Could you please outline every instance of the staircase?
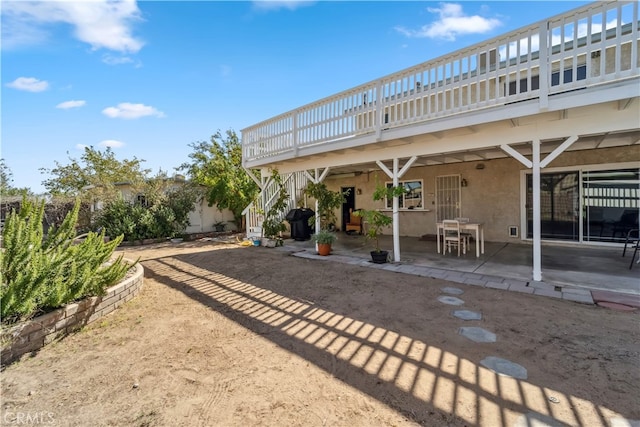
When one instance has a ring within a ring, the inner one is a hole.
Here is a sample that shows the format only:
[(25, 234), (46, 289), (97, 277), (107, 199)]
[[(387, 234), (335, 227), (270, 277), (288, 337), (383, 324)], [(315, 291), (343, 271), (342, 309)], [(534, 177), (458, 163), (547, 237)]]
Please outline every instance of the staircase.
[[(247, 234), (247, 238), (262, 237), (262, 223), (264, 219), (264, 212), (268, 211), (278, 196), (279, 188), (278, 184), (274, 180), (269, 180), (255, 201), (250, 204), (242, 213), (245, 217)], [(299, 200), (303, 197), (303, 192), (306, 187), (309, 180), (308, 176), (303, 171), (286, 174), (282, 174), (283, 181), (283, 185), (290, 197), (286, 209), (280, 213), (279, 219), (284, 220), (289, 211), (296, 208)]]

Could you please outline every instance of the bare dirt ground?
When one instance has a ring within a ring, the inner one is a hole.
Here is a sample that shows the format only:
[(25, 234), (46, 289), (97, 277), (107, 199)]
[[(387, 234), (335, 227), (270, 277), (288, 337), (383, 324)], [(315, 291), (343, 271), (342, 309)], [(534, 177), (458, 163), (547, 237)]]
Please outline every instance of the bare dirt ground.
[[(207, 242), (187, 242), (123, 249), (127, 257), (141, 258), (145, 271), (145, 285), (139, 296), (102, 320), (11, 365), (2, 372), (1, 425), (138, 426), (508, 426), (547, 425), (608, 426), (620, 419), (640, 419), (640, 315), (543, 297), (448, 283), (443, 281), (320, 260), (300, 259), (280, 250)], [(527, 380), (498, 375), (480, 364), (488, 355), (507, 359), (527, 368)], [(460, 327), (478, 326), (497, 334), (496, 343), (476, 343), (457, 333)], [(464, 305), (456, 307), (437, 301), (445, 286), (461, 288)], [(482, 320), (464, 321), (451, 315), (458, 308), (482, 313)]]

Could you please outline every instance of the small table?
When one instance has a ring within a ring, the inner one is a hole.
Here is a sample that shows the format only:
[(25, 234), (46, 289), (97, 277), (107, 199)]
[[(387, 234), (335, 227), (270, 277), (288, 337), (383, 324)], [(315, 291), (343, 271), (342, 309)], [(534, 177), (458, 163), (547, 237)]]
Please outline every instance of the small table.
[[(467, 230), (475, 232), (476, 256), (479, 257), (481, 253), (484, 254), (484, 236), (483, 223), (472, 223), (460, 222), (460, 230)], [(441, 235), (444, 239), (443, 223), (439, 222), (437, 225), (437, 253), (440, 253), (440, 243)]]

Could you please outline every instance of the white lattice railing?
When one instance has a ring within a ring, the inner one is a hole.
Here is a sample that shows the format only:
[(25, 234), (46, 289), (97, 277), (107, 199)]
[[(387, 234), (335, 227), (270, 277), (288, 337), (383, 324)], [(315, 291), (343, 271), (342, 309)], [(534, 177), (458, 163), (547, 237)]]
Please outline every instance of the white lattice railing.
[(242, 130), (243, 158), (244, 163), (267, 164), (272, 157), (294, 157), (298, 149), (366, 134), (379, 133), (383, 130), (476, 110), (489, 108), (526, 100), (538, 99), (544, 109), (550, 95), (638, 76), (640, 69), (638, 49), (638, 2), (609, 2), (596, 2), (493, 39), (415, 66), (293, 110)]
[[(262, 223), (264, 219), (264, 213), (270, 209), (279, 194), (279, 186), (272, 180), (270, 180), (254, 202), (249, 205), (243, 212), (246, 222), (247, 237), (260, 237), (262, 234)], [(286, 209), (280, 213), (280, 220), (284, 220), (288, 212), (292, 209), (296, 208), (301, 197), (303, 197), (303, 192), (307, 185), (308, 181), (308, 176), (303, 172), (295, 172), (288, 174), (283, 174), (283, 185), (289, 195), (289, 198)]]

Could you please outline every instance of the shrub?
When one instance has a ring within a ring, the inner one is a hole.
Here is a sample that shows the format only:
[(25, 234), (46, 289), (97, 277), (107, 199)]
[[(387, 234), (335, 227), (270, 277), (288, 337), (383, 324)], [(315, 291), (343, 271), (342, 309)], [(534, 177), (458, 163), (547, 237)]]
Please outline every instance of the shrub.
[(58, 227), (52, 226), (45, 237), (43, 230), (44, 201), (32, 203), (24, 199), (19, 212), (13, 211), (7, 217), (2, 234), (3, 249), (0, 253), (0, 264), (2, 268), (0, 275), (0, 315), (4, 324), (27, 318), (40, 311), (45, 311), (85, 297), (104, 294), (105, 289), (123, 279), (131, 265), (124, 260), (122, 256), (112, 261), (113, 252), (122, 240), (122, 235), (108, 242), (104, 241), (104, 232), (99, 234), (90, 232), (82, 242), (76, 244), (74, 240), (80, 205), (78, 201)]
[(189, 224), (189, 213), (200, 196), (197, 188), (185, 185), (180, 188), (165, 192), (157, 191), (150, 193), (147, 199), (148, 205), (143, 206), (137, 203), (130, 203), (121, 197), (107, 203), (98, 213), (95, 220), (95, 226), (104, 230), (108, 236), (116, 236), (122, 234), (125, 241), (133, 241), (147, 239), (170, 237), (181, 235)]

